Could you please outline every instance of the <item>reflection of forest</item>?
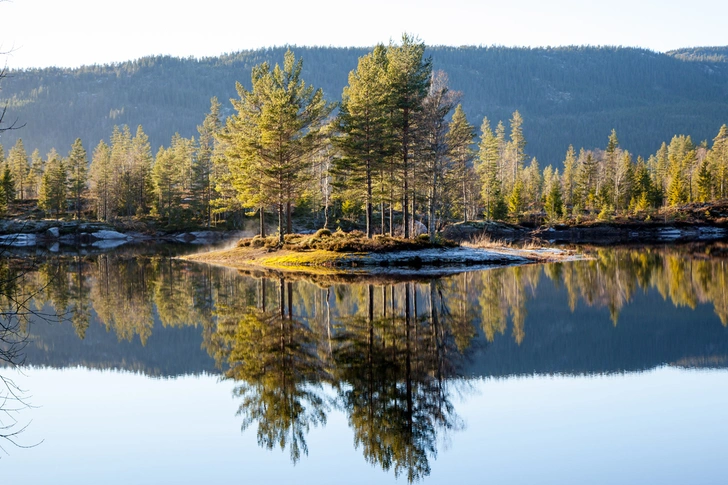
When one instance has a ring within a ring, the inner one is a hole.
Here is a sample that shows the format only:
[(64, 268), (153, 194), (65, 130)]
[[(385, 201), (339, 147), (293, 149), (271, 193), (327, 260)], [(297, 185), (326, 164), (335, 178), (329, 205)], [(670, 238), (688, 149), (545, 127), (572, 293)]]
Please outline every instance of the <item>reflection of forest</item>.
[[(449, 398), (449, 387), (460, 356), (448, 322), (450, 318), (437, 283), (421, 284), (404, 283), (388, 286), (363, 285), (357, 288), (358, 305), (347, 315), (340, 315), (339, 296), (352, 296), (337, 293), (331, 289), (280, 281), (259, 280), (253, 304), (244, 301), (237, 305), (218, 306), (218, 325), (209, 347), (225, 370), (225, 377), (238, 383), (235, 392), (240, 398), (239, 414), (243, 419), (243, 429), (256, 422), (259, 445), (268, 447), (290, 448), (291, 458), (295, 463), (306, 450), (306, 434), (311, 425), (325, 424), (327, 408), (336, 406), (346, 413), (355, 434), (355, 442), (368, 461), (413, 481), (429, 474), (429, 458), (435, 455), (438, 430), (445, 431), (457, 426), (458, 420)], [(321, 391), (324, 382), (335, 390), (335, 399)], [(303, 303), (298, 308), (293, 305), (294, 300)]]
[[(457, 348), (463, 352), (480, 331), (488, 342), (507, 332), (518, 345), (526, 338), (527, 303), (537, 297), (542, 274), (566, 291), (572, 313), (579, 305), (608, 309), (615, 327), (623, 309), (642, 291), (654, 290), (677, 307), (696, 308), (698, 304), (710, 304), (724, 326), (728, 325), (728, 268), (726, 260), (689, 257), (679, 252), (653, 249), (621, 250), (608, 248), (595, 251), (595, 260), (568, 263), (501, 268), (452, 276), (438, 280), (436, 292), (443, 299)], [(150, 337), (156, 321), (163, 327), (202, 327), (207, 342), (215, 326), (216, 310), (228, 305), (255, 304), (260, 292), (259, 282), (231, 271), (164, 258), (140, 258), (103, 255), (95, 257), (60, 258), (47, 261), (31, 271), (4, 261), (0, 270), (4, 273), (2, 294), (13, 296), (15, 301), (28, 301), (28, 307), (42, 313), (50, 313), (72, 324), (77, 335), (83, 339), (94, 314), (107, 331), (113, 331), (121, 342), (138, 338), (143, 346)], [(296, 282), (293, 286), (293, 310), (305, 320), (319, 318), (323, 306), (334, 321), (357, 314), (366, 304), (367, 285), (332, 285), (329, 305), (321, 303), (317, 285)], [(412, 299), (413, 308), (419, 304), (421, 314), (429, 299), (427, 285), (411, 283), (418, 295)], [(381, 283), (374, 294), (376, 307), (384, 304)]]
[[(346, 413), (358, 447), (368, 461), (414, 480), (427, 475), (441, 435), (461, 425), (451, 402), (452, 387), (464, 381), (456, 376), (496, 376), (553, 372), (588, 373), (647, 369), (661, 364), (725, 366), (728, 362), (728, 307), (725, 300), (726, 262), (686, 256), (676, 251), (603, 249), (596, 251), (594, 260), (551, 265), (512, 267), (465, 273), (431, 281), (321, 286), (307, 282), (249, 278), (232, 271), (165, 258), (117, 257), (112, 255), (51, 259), (32, 271), (3, 262), (4, 292), (34, 311), (54, 315), (57, 324), (30, 324), (32, 341), (26, 349), (29, 364), (123, 368), (164, 375), (198, 372), (221, 372), (234, 383), (243, 428), (255, 427), (260, 446), (287, 448), (294, 462), (307, 453), (306, 436), (311, 426), (325, 424), (328, 411), (335, 407)], [(710, 317), (710, 305), (719, 318)]]

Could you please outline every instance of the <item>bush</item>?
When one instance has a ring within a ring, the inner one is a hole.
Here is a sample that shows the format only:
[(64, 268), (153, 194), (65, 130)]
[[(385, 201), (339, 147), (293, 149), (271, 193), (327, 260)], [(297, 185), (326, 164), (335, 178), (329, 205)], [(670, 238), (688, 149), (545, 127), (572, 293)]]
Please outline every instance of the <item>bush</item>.
[(316, 232), (313, 236), (314, 239), (319, 239), (325, 237), (330, 237), (332, 234), (330, 230), (325, 228), (323, 228), (316, 231)]

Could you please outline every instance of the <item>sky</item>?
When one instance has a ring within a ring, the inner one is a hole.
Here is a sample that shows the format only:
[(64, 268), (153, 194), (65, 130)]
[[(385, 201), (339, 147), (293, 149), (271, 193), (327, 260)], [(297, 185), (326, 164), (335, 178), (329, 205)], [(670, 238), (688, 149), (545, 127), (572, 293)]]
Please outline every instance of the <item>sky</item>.
[(665, 51), (682, 47), (728, 45), (728, 3), (724, 0), (617, 0), (593, 2), (586, 0), (521, 0), (517, 1), (465, 0), (369, 0), (353, 2), (342, 0), (279, 0), (275, 1), (211, 0), (196, 2), (185, 0), (126, 0), (122, 2), (95, 0), (0, 0), (0, 52), (12, 51), (4, 59), (10, 69), (56, 66), (63, 67), (120, 62), (158, 54), (186, 57), (216, 56), (223, 53), (281, 45), (334, 46), (367, 46), (399, 39), (403, 32), (415, 34), (428, 45), (493, 45), (516, 46), (613, 45), (642, 47), (657, 51)]

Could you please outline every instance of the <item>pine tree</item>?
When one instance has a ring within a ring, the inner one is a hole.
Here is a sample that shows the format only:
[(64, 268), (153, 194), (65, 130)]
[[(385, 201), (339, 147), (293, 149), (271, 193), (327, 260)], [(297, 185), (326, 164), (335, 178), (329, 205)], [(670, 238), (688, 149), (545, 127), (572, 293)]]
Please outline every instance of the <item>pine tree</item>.
[(74, 200), (75, 215), (76, 219), (80, 219), (82, 210), (82, 199), (87, 187), (88, 177), (87, 170), (88, 162), (86, 152), (79, 137), (77, 138), (72, 146), (68, 156), (67, 171), (68, 169), (69, 196)]
[(431, 58), (424, 58), (425, 44), (411, 36), (403, 34), (401, 45), (390, 44), (387, 50), (387, 80), (391, 94), (392, 118), (392, 125), (398, 154), (396, 158), (398, 167), (401, 173), (403, 204), (403, 221), (404, 237), (409, 238), (410, 212), (410, 175), (412, 171), (411, 156), (417, 141), (416, 128), (414, 121), (418, 112), (422, 109), (422, 103), (428, 93), (432, 70), (432, 63)]
[(387, 158), (392, 152), (390, 105), (391, 99), (387, 84), (387, 52), (385, 46), (377, 45), (372, 52), (360, 58), (356, 70), (349, 72), (348, 85), (344, 89), (338, 119), (338, 125), (341, 135), (333, 140), (343, 155), (334, 160), (333, 171), (337, 178), (346, 180), (346, 186), (363, 195), (365, 205), (367, 237), (371, 238), (373, 234), (373, 175), (383, 169)]
[(284, 209), (290, 215), (291, 205), (308, 180), (309, 170), (314, 153), (320, 149), (323, 134), (321, 127), (334, 106), (324, 99), (322, 90), (316, 90), (301, 79), (302, 61), (296, 60), (292, 52), (288, 51), (285, 55), (283, 69), (277, 65), (271, 70), (266, 62), (255, 67), (252, 72), (252, 88), (249, 92), (239, 82), (236, 87), (240, 98), (232, 102), (238, 113), (228, 119), (224, 137), (229, 143), (228, 155), (233, 181), (242, 202), (252, 207), (259, 207), (274, 203), (278, 207), (279, 223), (279, 241), (283, 243), (286, 230), (284, 226)]

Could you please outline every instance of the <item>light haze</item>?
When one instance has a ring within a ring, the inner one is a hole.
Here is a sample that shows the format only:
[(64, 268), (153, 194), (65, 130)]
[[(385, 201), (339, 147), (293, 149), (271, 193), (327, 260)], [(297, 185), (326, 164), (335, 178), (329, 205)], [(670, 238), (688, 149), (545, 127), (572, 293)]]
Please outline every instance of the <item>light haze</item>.
[(724, 22), (728, 16), (728, 2), (707, 0), (681, 1), (672, 0), (652, 1), (618, 0), (606, 2), (522, 0), (518, 2), (459, 0), (440, 1), (370, 0), (364, 3), (327, 0), (260, 2), (209, 0), (203, 2), (152, 0), (128, 0), (124, 2), (104, 2), (96, 0), (13, 0), (0, 3), (0, 39), (3, 51), (14, 50), (6, 60), (9, 68), (58, 66), (65, 67), (126, 61), (149, 55), (167, 54), (182, 57), (214, 56), (227, 52), (281, 45), (366, 46), (399, 38), (403, 32), (413, 33), (430, 45), (494, 45), (519, 46), (598, 45), (636, 46), (661, 51), (684, 47), (728, 44)]

